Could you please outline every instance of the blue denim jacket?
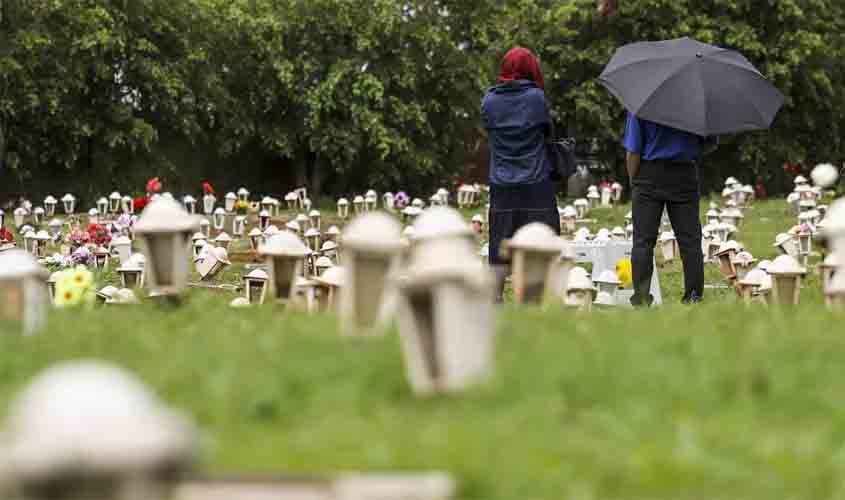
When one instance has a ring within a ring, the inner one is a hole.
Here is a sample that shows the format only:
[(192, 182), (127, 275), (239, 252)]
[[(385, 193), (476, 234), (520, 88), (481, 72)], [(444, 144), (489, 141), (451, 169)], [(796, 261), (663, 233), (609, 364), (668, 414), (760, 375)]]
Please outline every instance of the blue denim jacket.
[(544, 91), (530, 81), (519, 80), (492, 87), (483, 100), (481, 106), (483, 125), (487, 131), (491, 151), (489, 181), (491, 185), (508, 186), (539, 183), (549, 181), (552, 167), (546, 154), (545, 135), (550, 122)]

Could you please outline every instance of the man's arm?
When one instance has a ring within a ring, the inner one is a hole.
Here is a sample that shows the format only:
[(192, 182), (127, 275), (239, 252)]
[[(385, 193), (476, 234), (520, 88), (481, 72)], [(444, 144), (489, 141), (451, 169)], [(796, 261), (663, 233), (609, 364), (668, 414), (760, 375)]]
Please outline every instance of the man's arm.
[(631, 181), (632, 183), (640, 168), (641, 158), (640, 154), (629, 152), (627, 152), (626, 157), (626, 167), (630, 183)]

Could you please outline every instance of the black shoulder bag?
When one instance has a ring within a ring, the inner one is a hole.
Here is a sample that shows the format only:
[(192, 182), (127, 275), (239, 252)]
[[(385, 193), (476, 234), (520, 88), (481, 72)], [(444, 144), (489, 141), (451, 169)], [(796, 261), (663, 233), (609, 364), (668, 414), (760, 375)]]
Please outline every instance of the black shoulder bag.
[(555, 132), (555, 127), (547, 106), (547, 113), (549, 117), (549, 127), (548, 134), (546, 138), (546, 152), (552, 167), (552, 172), (551, 177), (553, 181), (557, 182), (566, 180), (575, 173), (577, 164), (577, 159), (575, 155), (575, 142), (574, 138), (568, 138), (557, 140)]

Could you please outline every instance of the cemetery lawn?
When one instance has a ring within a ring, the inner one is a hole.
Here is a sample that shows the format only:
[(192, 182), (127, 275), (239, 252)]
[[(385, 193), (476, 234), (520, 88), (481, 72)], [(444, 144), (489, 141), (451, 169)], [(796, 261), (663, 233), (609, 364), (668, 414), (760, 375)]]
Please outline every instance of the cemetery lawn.
[[(795, 311), (745, 310), (727, 290), (707, 290), (707, 303), (697, 307), (678, 306), (681, 280), (678, 263), (661, 269), (667, 307), (644, 311), (616, 311), (585, 316), (565, 311), (507, 307), (499, 312), (497, 367), (492, 381), (460, 397), (414, 398), (406, 381), (396, 332), (377, 339), (348, 340), (338, 337), (335, 317), (285, 314), (271, 308), (232, 311), (225, 306), (232, 296), (197, 290), (180, 310), (147, 306), (52, 312), (49, 329), (38, 337), (22, 338), (0, 324), (0, 405), (5, 406), (30, 377), (56, 361), (84, 358), (103, 358), (134, 371), (169, 403), (192, 414), (204, 432), (205, 469), (215, 473), (331, 474), (336, 471), (445, 470), (453, 474), (460, 484), (460, 499), (612, 498), (688, 499), (715, 498), (770, 499), (774, 498), (819, 499), (845, 496), (845, 339), (841, 319), (823, 309), (816, 277), (809, 278), (801, 295), (805, 304)], [(761, 203), (750, 212), (740, 238), (757, 258), (773, 258), (772, 237), (793, 224), (781, 201)], [(599, 218), (620, 226), (626, 209), (597, 212)], [(718, 283), (718, 273), (710, 268), (707, 282)]]

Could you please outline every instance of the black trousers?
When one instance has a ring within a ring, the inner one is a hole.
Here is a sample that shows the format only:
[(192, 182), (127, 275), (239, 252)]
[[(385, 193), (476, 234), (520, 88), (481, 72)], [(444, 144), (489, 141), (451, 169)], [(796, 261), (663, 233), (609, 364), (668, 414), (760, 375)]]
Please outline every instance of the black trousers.
[(632, 212), (634, 229), (632, 259), (634, 294), (631, 301), (634, 305), (649, 304), (654, 300), (649, 291), (653, 274), (654, 250), (657, 241), (664, 207), (668, 213), (678, 243), (683, 265), (685, 290), (683, 301), (698, 300), (703, 297), (704, 271), (702, 245), (702, 233), (699, 211), (700, 193), (698, 167), (692, 163), (660, 162), (644, 161), (632, 183), (633, 189), (633, 203)]

